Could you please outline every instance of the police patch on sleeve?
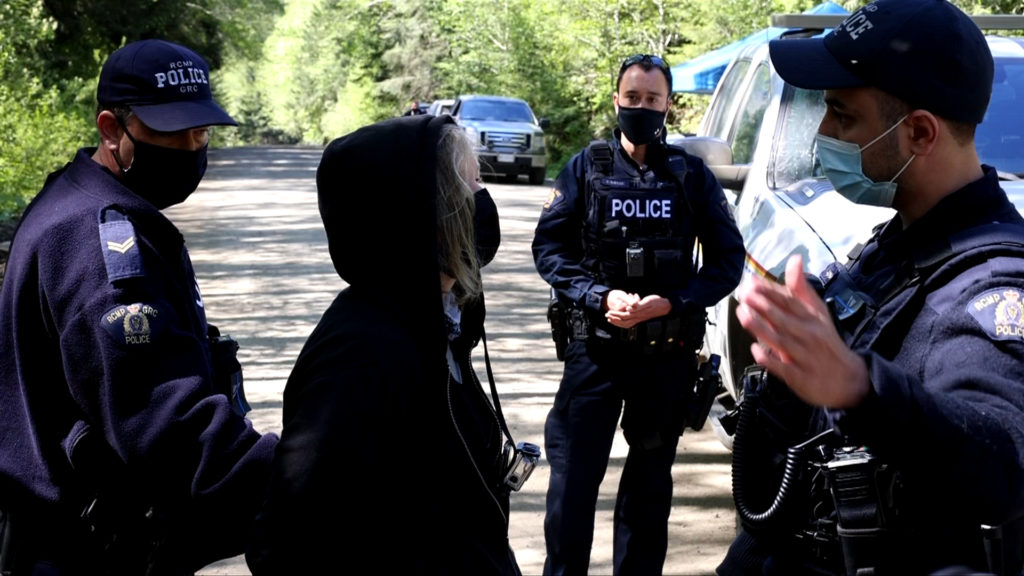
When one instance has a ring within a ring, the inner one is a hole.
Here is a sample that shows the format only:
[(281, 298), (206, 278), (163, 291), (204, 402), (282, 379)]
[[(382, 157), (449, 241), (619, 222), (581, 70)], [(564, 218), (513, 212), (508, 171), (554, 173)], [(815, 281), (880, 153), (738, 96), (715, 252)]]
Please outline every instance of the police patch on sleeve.
[(561, 192), (556, 188), (552, 188), (547, 199), (544, 204), (543, 207), (544, 210), (549, 210), (553, 206), (559, 202), (563, 196)]
[(974, 298), (967, 306), (967, 312), (972, 315), (990, 337), (999, 340), (1024, 340), (1024, 306), (1021, 301), (1021, 291), (1013, 288), (1002, 288), (988, 291)]
[(162, 327), (162, 319), (159, 310), (153, 306), (141, 303), (116, 306), (104, 314), (100, 321), (104, 329), (114, 338), (117, 343), (129, 346), (137, 346), (149, 344), (154, 342)]

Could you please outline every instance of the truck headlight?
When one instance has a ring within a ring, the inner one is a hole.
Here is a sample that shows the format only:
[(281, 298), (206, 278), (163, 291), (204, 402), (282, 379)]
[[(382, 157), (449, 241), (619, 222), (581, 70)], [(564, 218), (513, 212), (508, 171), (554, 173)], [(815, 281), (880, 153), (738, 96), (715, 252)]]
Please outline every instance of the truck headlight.
[(469, 137), (477, 146), (481, 145), (479, 132), (473, 127), (466, 126), (464, 129)]
[(533, 135), (533, 148), (538, 151), (543, 151), (545, 146), (545, 141), (543, 133), (538, 133)]

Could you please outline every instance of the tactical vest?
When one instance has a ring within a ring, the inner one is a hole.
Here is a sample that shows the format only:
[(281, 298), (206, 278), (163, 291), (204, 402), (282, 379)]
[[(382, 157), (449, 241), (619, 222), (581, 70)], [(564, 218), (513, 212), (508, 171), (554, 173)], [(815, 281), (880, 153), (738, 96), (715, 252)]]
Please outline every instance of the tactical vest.
[(842, 333), (851, 347), (873, 349), (887, 358), (894, 357), (902, 341), (903, 333), (915, 316), (924, 297), (936, 287), (940, 286), (974, 265), (993, 257), (1006, 255), (1024, 258), (1024, 226), (1006, 223), (993, 223), (964, 230), (938, 245), (918, 247), (913, 254), (913, 265), (895, 269), (884, 286), (878, 287), (869, 294), (857, 287), (849, 272), (863, 256), (859, 247), (850, 255), (851, 260), (846, 267), (833, 263), (819, 276), (826, 289), (825, 298)]
[(588, 146), (586, 156), (586, 215), (584, 225), (585, 267), (593, 272), (599, 283), (642, 295), (682, 289), (694, 276), (693, 250), (696, 240), (691, 221), (691, 209), (683, 187), (687, 171), (685, 152), (670, 147), (667, 162), (672, 179), (651, 178), (646, 180), (613, 174), (613, 150), (607, 141), (594, 141)]
[[(937, 245), (917, 247), (913, 255), (913, 264), (894, 269), (884, 285), (873, 289), (870, 294), (860, 290), (845, 267), (831, 265), (820, 276), (825, 286), (826, 300), (845, 339), (853, 349), (871, 349), (889, 359), (895, 358), (908, 328), (917, 316), (928, 294), (943, 286), (973, 266), (997, 256), (1008, 256), (1024, 259), (1024, 226), (1006, 223), (995, 223), (970, 228)], [(858, 501), (858, 514), (846, 518), (840, 509), (837, 527), (847, 573), (857, 573), (891, 562), (891, 551), (900, 547), (899, 531), (890, 533), (890, 527), (877, 520), (891, 515), (880, 509), (869, 514), (862, 512), (874, 510)], [(1023, 553), (1019, 541), (1005, 543), (1005, 550), (991, 550), (990, 533), (983, 532), (985, 548), (990, 557), (988, 561), (1019, 565)], [(851, 257), (851, 269), (863, 256), (859, 249)], [(885, 481), (876, 486), (866, 485), (884, 495)], [(888, 501), (897, 511), (901, 506), (898, 497)], [(833, 490), (833, 501), (839, 506), (839, 499)], [(1019, 519), (1012, 527), (1020, 530)]]

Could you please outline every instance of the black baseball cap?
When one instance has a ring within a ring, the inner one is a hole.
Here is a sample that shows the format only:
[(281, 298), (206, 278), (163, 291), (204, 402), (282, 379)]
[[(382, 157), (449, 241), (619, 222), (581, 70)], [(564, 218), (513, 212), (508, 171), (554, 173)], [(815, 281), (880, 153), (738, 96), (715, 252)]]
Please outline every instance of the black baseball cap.
[(769, 47), (772, 62), (780, 75), (788, 84), (807, 89), (833, 89), (872, 86), (897, 97), (912, 107), (929, 111), (948, 120), (977, 124), (983, 120), (990, 98), (993, 79), (993, 59), (983, 33), (966, 14), (946, 0), (877, 0), (856, 11), (824, 37), (770, 40)]
[(211, 125), (237, 125), (236, 121), (215, 102), (211, 93), (209, 67), (203, 58), (189, 48), (159, 39), (148, 39), (131, 43), (113, 52), (102, 67), (97, 90), (97, 100), (101, 105), (112, 106), (116, 105), (127, 106), (149, 127), (157, 131), (170, 132)]

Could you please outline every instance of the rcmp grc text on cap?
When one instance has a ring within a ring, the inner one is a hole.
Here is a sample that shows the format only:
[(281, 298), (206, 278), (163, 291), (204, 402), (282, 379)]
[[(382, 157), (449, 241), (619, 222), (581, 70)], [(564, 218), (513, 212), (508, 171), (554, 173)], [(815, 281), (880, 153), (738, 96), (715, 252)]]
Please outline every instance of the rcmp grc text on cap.
[(782, 78), (794, 86), (810, 89), (834, 89), (871, 86), (898, 97), (912, 107), (929, 111), (948, 120), (976, 124), (983, 121), (990, 97), (993, 79), (993, 59), (983, 34), (968, 16), (946, 0), (878, 0), (859, 9), (824, 37), (772, 40), (769, 45), (772, 62)]
[(195, 52), (183, 46), (162, 40), (149, 39), (131, 43), (113, 52), (103, 66), (98, 84), (97, 99), (100, 104), (110, 106), (117, 105), (128, 106), (146, 126), (158, 131), (169, 132), (214, 125), (238, 125), (214, 100), (211, 93), (209, 67), (206, 62)]

